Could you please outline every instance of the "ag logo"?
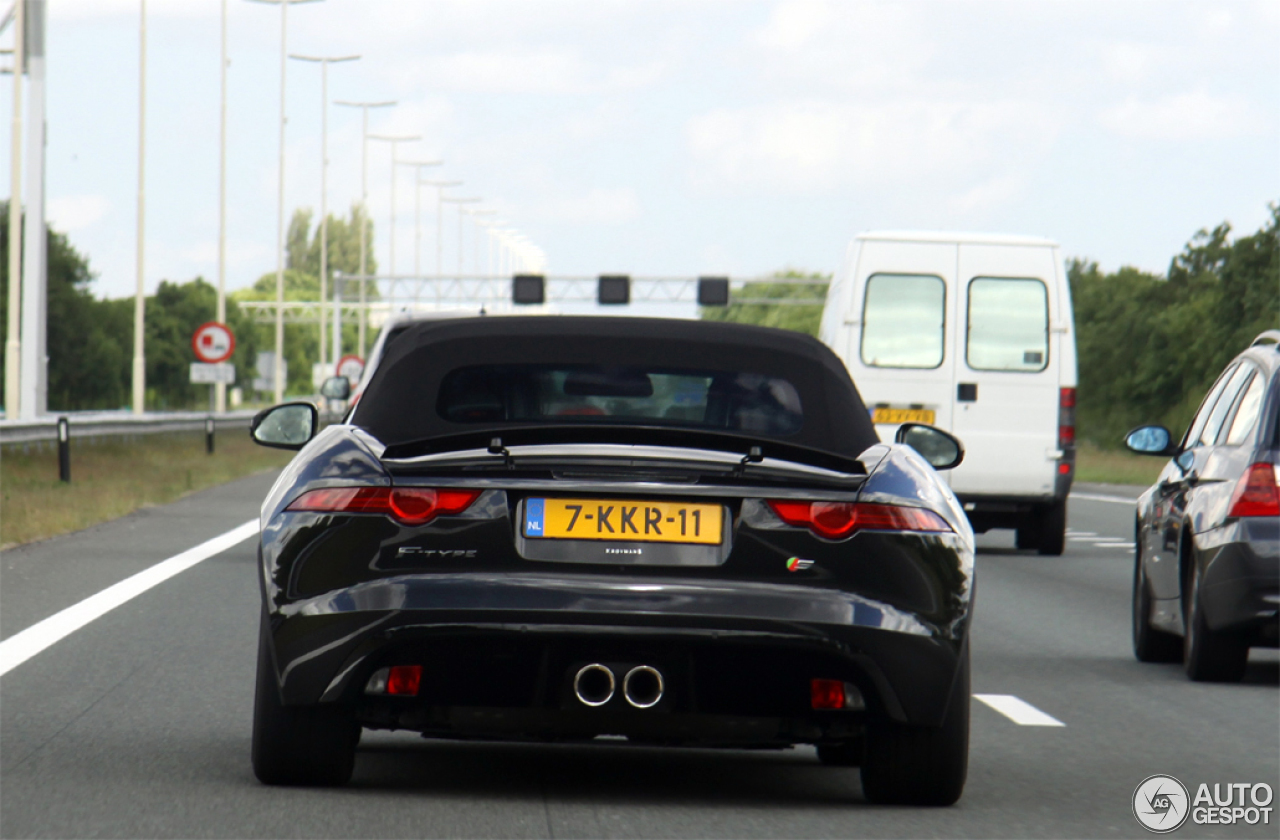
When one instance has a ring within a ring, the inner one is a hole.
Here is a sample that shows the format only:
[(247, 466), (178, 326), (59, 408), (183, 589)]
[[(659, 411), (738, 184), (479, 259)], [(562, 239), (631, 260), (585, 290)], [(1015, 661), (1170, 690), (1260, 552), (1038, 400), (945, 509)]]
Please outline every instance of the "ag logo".
[(1148, 830), (1157, 833), (1168, 833), (1180, 827), (1186, 820), (1190, 810), (1190, 804), (1187, 790), (1179, 780), (1169, 775), (1153, 775), (1143, 780), (1133, 794), (1132, 809), (1137, 820)]

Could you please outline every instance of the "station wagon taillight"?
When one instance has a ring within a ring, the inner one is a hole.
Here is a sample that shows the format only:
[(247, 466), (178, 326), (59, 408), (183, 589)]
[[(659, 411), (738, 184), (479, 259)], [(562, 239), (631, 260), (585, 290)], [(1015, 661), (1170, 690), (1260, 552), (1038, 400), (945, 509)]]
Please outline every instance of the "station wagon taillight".
[(1076, 388), (1060, 388), (1060, 394), (1058, 420), (1058, 449), (1064, 449), (1075, 445), (1075, 422)]
[(481, 491), (466, 489), (399, 488), (380, 487), (335, 487), (315, 490), (305, 493), (289, 505), (287, 510), (317, 512), (385, 514), (406, 525), (424, 525), (440, 515), (451, 515), (463, 512), (479, 497)]
[(1278, 467), (1270, 463), (1259, 462), (1251, 465), (1241, 477), (1232, 495), (1228, 517), (1280, 516), (1280, 490), (1277, 486), (1280, 480), (1277, 475)]
[(820, 536), (830, 539), (839, 539), (849, 536), (859, 530), (918, 531), (925, 532), (947, 532), (952, 530), (943, 518), (928, 509), (891, 505), (863, 503), (779, 500), (768, 500), (768, 505), (783, 522), (793, 526), (806, 527)]

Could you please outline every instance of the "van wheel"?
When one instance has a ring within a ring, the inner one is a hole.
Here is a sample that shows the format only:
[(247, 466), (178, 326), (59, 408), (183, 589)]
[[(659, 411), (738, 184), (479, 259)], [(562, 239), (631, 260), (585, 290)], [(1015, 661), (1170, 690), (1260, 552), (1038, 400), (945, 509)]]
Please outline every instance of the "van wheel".
[(1022, 550), (1037, 549), (1039, 542), (1039, 535), (1034, 522), (1029, 522), (1017, 528), (1015, 534), (1015, 544), (1016, 548)]
[(953, 805), (962, 794), (967, 774), (970, 710), (970, 673), (968, 649), (966, 645), (951, 691), (944, 719), (940, 727), (902, 725), (891, 721), (868, 722), (866, 750), (861, 769), (862, 785), (865, 797), (873, 803), (936, 806)]
[(336, 786), (348, 782), (352, 774), (360, 729), (350, 709), (336, 704), (319, 704), (311, 706), (285, 706), (282, 702), (269, 646), (267, 621), (264, 614), (260, 629), (252, 740), (252, 762), (256, 777), (266, 785)]
[(1066, 514), (1066, 499), (1055, 502), (1043, 512), (1037, 516), (1037, 538), (1035, 547), (1040, 555), (1055, 556), (1061, 556), (1065, 548)]

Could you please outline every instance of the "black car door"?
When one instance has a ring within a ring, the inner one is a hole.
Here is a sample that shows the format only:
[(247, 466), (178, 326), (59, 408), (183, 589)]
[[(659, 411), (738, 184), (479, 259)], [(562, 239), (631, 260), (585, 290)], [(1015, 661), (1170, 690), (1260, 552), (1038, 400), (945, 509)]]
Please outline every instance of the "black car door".
[(1205, 474), (1220, 430), (1242, 386), (1253, 370), (1240, 365), (1233, 365), (1225, 371), (1202, 404), (1182, 443), (1182, 452), (1165, 466), (1156, 489), (1152, 522), (1151, 564), (1149, 574), (1154, 597), (1158, 599), (1178, 598), (1180, 594), (1179, 555), (1187, 514)]

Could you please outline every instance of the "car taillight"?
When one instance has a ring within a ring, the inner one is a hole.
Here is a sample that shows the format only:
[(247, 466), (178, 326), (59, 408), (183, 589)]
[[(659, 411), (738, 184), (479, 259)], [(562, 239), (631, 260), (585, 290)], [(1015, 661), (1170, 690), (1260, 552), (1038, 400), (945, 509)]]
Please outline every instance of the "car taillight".
[(293, 511), (385, 514), (406, 525), (423, 525), (440, 515), (451, 515), (463, 512), (480, 496), (480, 490), (463, 489), (399, 488), (377, 487), (335, 487), (309, 491), (292, 502), (287, 509)]
[(1060, 388), (1060, 395), (1058, 421), (1058, 448), (1063, 449), (1074, 446), (1075, 440), (1075, 422), (1076, 388)]
[(1240, 479), (1231, 497), (1229, 518), (1259, 516), (1280, 516), (1280, 490), (1277, 486), (1280, 478), (1277, 474), (1279, 467), (1270, 463), (1261, 462), (1252, 464)]
[(843, 538), (859, 530), (875, 530), (945, 532), (952, 530), (942, 517), (928, 509), (881, 504), (834, 502), (814, 502), (783, 500), (768, 500), (768, 505), (779, 518), (789, 525), (806, 527), (818, 535), (831, 539)]

